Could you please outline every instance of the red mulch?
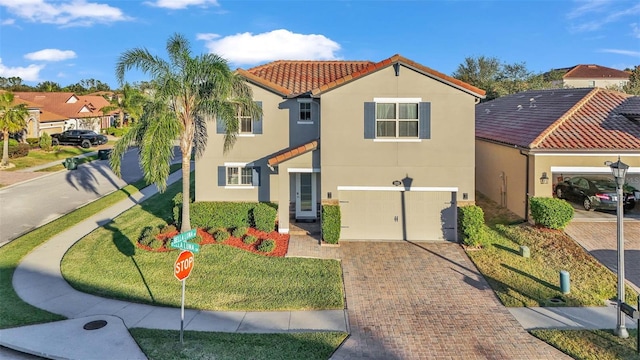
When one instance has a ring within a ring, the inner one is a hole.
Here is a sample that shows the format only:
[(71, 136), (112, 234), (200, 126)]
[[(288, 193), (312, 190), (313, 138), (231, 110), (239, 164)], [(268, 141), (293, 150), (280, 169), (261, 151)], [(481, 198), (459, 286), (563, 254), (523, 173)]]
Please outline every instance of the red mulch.
[[(259, 240), (252, 244), (245, 244), (241, 239), (232, 236), (223, 242), (217, 242), (213, 236), (203, 229), (197, 228), (197, 235), (201, 237), (200, 245), (226, 245), (231, 246), (264, 256), (279, 257), (284, 257), (288, 250), (289, 234), (281, 234), (275, 231), (269, 233), (263, 232), (253, 228), (248, 228), (247, 235), (253, 235)], [(162, 234), (158, 235), (158, 239), (165, 242), (164, 246), (157, 249), (138, 243), (135, 245), (144, 250), (154, 252), (164, 252), (176, 250), (168, 247), (169, 242), (171, 238), (178, 234), (178, 230), (174, 232)], [(274, 240), (275, 244), (275, 249), (268, 253), (257, 250), (258, 245), (263, 241), (268, 239)]]

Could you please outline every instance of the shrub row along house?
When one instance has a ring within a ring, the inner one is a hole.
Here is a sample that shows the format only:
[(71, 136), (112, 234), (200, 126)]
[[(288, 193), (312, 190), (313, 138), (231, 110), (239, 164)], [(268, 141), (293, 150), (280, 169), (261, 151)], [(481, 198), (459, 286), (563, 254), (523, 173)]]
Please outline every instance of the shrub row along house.
[(74, 129), (86, 129), (98, 132), (102, 129), (110, 126), (112, 119), (112, 114), (103, 114), (100, 109), (110, 104), (104, 97), (96, 95), (76, 95), (70, 92), (14, 92), (15, 101), (26, 104), (30, 113), (24, 138), (38, 138), (45, 132), (52, 134), (59, 133), (65, 130)]
[(224, 129), (220, 121), (210, 126), (209, 145), (201, 158), (196, 161), (196, 201), (257, 201), (278, 203), (278, 228), (281, 233), (289, 233), (290, 218), (299, 221), (318, 220), (321, 204), (339, 204), (342, 213), (341, 239), (422, 240), (457, 240), (456, 206), (475, 202), (475, 157), (474, 136), (475, 106), (486, 92), (398, 55), (376, 63), (367, 61), (277, 61), (239, 72), (251, 86), (255, 101), (262, 107), (263, 117), (255, 120), (238, 113), (239, 129), (235, 146), (225, 154), (222, 148)]

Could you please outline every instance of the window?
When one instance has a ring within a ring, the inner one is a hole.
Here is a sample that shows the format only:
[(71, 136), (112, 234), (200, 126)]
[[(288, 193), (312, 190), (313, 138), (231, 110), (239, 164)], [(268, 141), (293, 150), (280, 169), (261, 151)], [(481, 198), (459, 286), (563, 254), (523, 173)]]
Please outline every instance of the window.
[(253, 121), (251, 117), (245, 115), (240, 111), (239, 110), (237, 116), (239, 128), (239, 134), (251, 134), (252, 132), (252, 125)]
[(394, 138), (399, 137), (405, 137), (418, 138), (418, 103), (376, 103), (376, 137), (390, 137)]
[[(240, 112), (238, 112), (235, 117), (238, 122), (238, 135), (242, 137), (254, 136), (256, 134), (263, 134), (263, 120), (261, 115), (259, 119), (253, 119), (249, 116), (245, 116)], [(225, 134), (226, 132), (225, 122), (223, 120), (216, 118), (216, 134)], [(262, 108), (262, 101), (256, 101), (255, 104)]]
[(252, 177), (253, 173), (251, 168), (239, 167), (227, 167), (227, 185), (253, 185)]
[(308, 122), (312, 121), (311, 114), (311, 103), (309, 102), (302, 102), (300, 103), (299, 104), (300, 108), (299, 115), (299, 121), (303, 121)]

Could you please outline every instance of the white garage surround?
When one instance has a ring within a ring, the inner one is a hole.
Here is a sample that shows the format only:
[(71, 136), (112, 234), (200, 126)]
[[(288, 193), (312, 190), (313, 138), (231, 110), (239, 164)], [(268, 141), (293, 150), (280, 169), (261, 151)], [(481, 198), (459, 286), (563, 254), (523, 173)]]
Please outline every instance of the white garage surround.
[(341, 240), (390, 240), (427, 241), (431, 240), (442, 241), (457, 241), (457, 187), (412, 187), (408, 189), (403, 186), (393, 187), (359, 186), (338, 186), (339, 198), (342, 216)]
[[(593, 167), (580, 167), (558, 166), (551, 166), (551, 173), (553, 174), (554, 184), (556, 184), (558, 175), (566, 176), (595, 174), (602, 175), (612, 175), (611, 168), (607, 166)], [(626, 177), (625, 182), (637, 189), (640, 189), (640, 167), (629, 167)]]

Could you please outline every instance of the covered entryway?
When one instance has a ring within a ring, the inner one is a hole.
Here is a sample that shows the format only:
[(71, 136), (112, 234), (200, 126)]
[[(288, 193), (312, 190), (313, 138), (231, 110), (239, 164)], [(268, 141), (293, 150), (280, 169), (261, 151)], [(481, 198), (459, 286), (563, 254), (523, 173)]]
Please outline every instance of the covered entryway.
[(317, 192), (316, 183), (316, 174), (312, 172), (295, 173), (296, 180), (295, 181), (296, 186), (295, 209), (295, 218), (304, 220), (317, 219), (317, 203), (316, 196)]
[(338, 188), (342, 218), (341, 239), (346, 240), (408, 240), (412, 241), (429, 240), (440, 240), (457, 241), (457, 205), (456, 198), (457, 188), (414, 188), (410, 189), (391, 187), (357, 187), (343, 186)]

